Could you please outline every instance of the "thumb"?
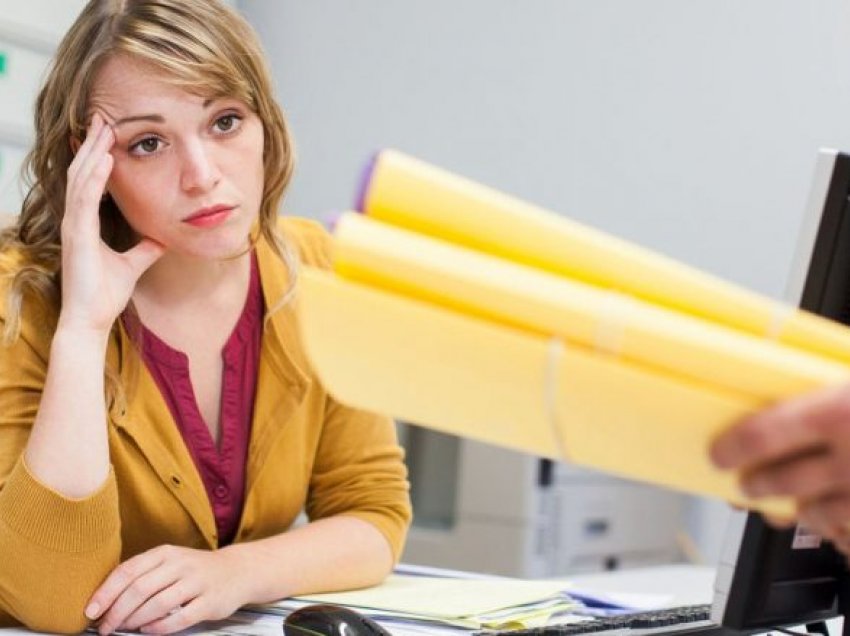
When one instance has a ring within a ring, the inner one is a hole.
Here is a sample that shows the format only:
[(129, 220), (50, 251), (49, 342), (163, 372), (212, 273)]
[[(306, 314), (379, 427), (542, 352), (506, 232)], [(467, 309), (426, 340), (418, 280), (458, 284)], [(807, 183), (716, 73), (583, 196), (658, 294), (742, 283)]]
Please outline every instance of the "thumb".
[(165, 248), (160, 244), (148, 238), (143, 238), (137, 245), (122, 254), (125, 261), (138, 278), (140, 276), (164, 254)]

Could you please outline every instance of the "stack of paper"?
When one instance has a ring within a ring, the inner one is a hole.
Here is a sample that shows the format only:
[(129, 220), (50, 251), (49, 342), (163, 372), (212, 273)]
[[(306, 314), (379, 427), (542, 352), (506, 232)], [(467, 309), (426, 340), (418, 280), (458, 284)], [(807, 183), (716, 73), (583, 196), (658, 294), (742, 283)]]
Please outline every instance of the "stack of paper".
[(512, 579), (508, 578), (464, 579), (393, 574), (381, 585), (361, 590), (305, 596), (255, 608), (259, 611), (286, 614), (303, 604), (324, 603), (347, 606), (385, 624), (408, 625), (416, 624), (479, 630), (484, 629), (506, 629), (541, 626), (549, 623), (554, 616), (561, 616), (563, 621), (588, 619), (572, 613), (583, 607), (564, 592), (565, 583), (557, 581)]
[(791, 501), (775, 499), (745, 502), (737, 491), (735, 476), (715, 471), (708, 458), (708, 445), (721, 429), (772, 401), (850, 378), (850, 331), (828, 320), (790, 308), (651, 252), (396, 153), (385, 150), (370, 167), (360, 204), (362, 214), (345, 213), (334, 230), (334, 274), (305, 268), (298, 305), (305, 344), (316, 371), (336, 398), (355, 406), (387, 413), (403, 420), (545, 456), (565, 459), (626, 476), (693, 492), (717, 496), (780, 514), (791, 512)]

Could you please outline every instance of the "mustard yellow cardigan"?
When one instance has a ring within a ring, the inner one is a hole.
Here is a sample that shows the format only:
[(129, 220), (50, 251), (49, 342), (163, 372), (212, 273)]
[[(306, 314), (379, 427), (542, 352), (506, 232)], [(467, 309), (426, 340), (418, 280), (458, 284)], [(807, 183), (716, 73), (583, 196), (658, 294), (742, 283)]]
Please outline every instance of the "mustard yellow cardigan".
[[(216, 525), (204, 486), (165, 402), (123, 329), (116, 327), (108, 347), (107, 361), (120, 366), (121, 383), (130, 389), (125, 412), (112, 409), (108, 424), (112, 472), (101, 490), (82, 500), (67, 499), (36, 481), (21, 458), (38, 406), (45, 379), (50, 344), (57, 318), (57, 310), (27, 305), (20, 339), (9, 348), (0, 346), (0, 626), (23, 624), (39, 631), (80, 631), (88, 625), (82, 610), (91, 594), (119, 561), (164, 543), (212, 550), (217, 547)], [(286, 531), (303, 508), (311, 520), (336, 515), (351, 515), (370, 522), (384, 534), (398, 560), (411, 516), (405, 469), (391, 419), (349, 408), (332, 400), (310, 369), (297, 333), (296, 317), (290, 304), (274, 313), (264, 328), (253, 422), (246, 469), (246, 500), (235, 542), (255, 540)], [(307, 220), (289, 219), (281, 221), (282, 232), (305, 264), (329, 266), (329, 239), (320, 226)], [(287, 287), (287, 270), (268, 244), (261, 240), (256, 247), (266, 307), (275, 307)], [(6, 289), (0, 286), (0, 318), (6, 314), (1, 301)]]

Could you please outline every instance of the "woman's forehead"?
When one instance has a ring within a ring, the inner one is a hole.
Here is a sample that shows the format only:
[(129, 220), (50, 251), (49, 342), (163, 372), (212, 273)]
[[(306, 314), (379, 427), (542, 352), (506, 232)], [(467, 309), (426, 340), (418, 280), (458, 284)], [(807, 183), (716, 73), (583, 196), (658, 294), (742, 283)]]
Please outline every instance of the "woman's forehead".
[(103, 109), (117, 117), (126, 115), (127, 111), (148, 110), (155, 112), (165, 109), (193, 107), (202, 108), (210, 102), (209, 98), (179, 86), (163, 72), (156, 69), (151, 65), (137, 62), (122, 56), (112, 58), (105, 63), (95, 78), (89, 98), (89, 109)]

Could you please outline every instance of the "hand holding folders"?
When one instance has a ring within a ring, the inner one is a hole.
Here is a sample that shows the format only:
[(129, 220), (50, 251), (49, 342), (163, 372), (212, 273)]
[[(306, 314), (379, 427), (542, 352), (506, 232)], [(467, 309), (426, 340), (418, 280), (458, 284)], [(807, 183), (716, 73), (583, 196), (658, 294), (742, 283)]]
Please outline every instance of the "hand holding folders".
[(448, 432), (701, 494), (713, 495), (778, 514), (793, 512), (790, 499), (743, 500), (732, 476), (711, 466), (708, 445), (721, 430), (772, 401), (850, 379), (850, 330), (819, 317), (784, 306), (666, 258), (391, 151), (383, 151), (372, 166), (359, 203), (363, 214), (343, 214), (334, 231), (334, 274), (308, 269), (303, 271), (298, 306), (301, 327), (310, 360), (330, 392), (343, 402)]

